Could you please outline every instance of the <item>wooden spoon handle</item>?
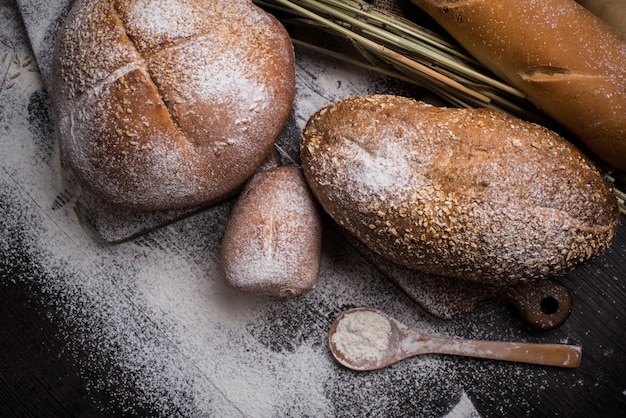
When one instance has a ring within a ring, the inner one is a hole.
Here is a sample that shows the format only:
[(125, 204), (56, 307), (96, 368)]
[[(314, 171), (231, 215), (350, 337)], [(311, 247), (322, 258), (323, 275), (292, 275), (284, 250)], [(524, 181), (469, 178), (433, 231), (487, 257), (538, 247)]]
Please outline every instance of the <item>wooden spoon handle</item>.
[[(424, 345), (429, 347), (428, 353), (447, 354), (489, 359), (545, 365), (572, 368), (578, 367), (581, 359), (581, 348), (577, 346), (554, 344), (540, 344), (465, 340), (431, 338), (428, 342), (422, 341)], [(426, 353), (423, 349), (420, 353)]]

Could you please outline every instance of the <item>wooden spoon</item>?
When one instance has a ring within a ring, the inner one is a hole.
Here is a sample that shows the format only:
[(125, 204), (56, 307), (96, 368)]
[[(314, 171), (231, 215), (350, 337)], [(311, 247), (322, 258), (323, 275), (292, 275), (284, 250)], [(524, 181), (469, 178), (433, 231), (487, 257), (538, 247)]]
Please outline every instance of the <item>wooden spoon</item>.
[(581, 359), (581, 347), (557, 344), (539, 344), (467, 340), (432, 337), (409, 327), (380, 311), (368, 308), (357, 308), (345, 312), (334, 321), (329, 331), (329, 343), (332, 354), (340, 364), (355, 370), (377, 370), (409, 357), (421, 354), (446, 354), (536, 364), (572, 368), (578, 367)]

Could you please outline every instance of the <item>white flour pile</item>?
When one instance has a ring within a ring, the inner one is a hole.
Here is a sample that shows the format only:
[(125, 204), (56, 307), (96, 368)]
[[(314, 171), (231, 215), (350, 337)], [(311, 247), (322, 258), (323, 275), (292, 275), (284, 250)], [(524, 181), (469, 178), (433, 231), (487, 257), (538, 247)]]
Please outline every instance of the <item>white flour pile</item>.
[[(0, 254), (7, 269), (32, 272), (9, 279), (32, 291), (32, 298), (53, 309), (54, 320), (59, 322), (67, 345), (62, 357), (74, 361), (91, 384), (87, 393), (94, 396), (104, 393), (113, 402), (100, 407), (113, 413), (132, 415), (147, 411), (154, 416), (244, 416), (267, 417), (298, 416), (432, 416), (477, 417), (471, 398), (490, 399), (490, 394), (500, 389), (499, 382), (510, 382), (509, 393), (526, 393), (528, 386), (541, 387), (546, 371), (520, 365), (467, 361), (439, 356), (421, 356), (379, 371), (361, 375), (335, 363), (327, 346), (327, 335), (331, 322), (345, 309), (363, 305), (380, 308), (401, 321), (433, 334), (441, 333), (452, 336), (494, 337), (486, 330), (463, 321), (442, 322), (425, 318), (415, 305), (329, 231), (325, 234), (319, 285), (315, 290), (295, 299), (280, 300), (240, 295), (225, 288), (219, 275), (219, 246), (229, 213), (230, 203), (113, 247), (102, 243), (75, 217), (74, 204), (79, 193), (73, 184), (64, 182), (47, 112), (48, 101), (37, 73), (24, 71), (11, 89), (0, 91), (0, 154), (4, 157), (0, 177)], [(345, 68), (311, 59), (299, 51), (297, 94), (293, 130), (301, 129), (310, 113), (332, 100), (385, 87), (374, 79), (351, 75)], [(8, 30), (18, 49), (8, 59), (31, 57), (14, 9), (0, 5), (1, 31)], [(488, 323), (510, 313), (492, 310), (477, 322)], [(45, 39), (45, 33), (35, 33), (32, 39)], [(535, 404), (531, 396), (521, 408)], [(510, 339), (520, 338), (512, 328)], [(8, 72), (18, 70), (15, 63)]]
[(336, 346), (339, 352), (349, 361), (357, 361), (361, 360), (370, 361), (379, 361), (389, 346), (392, 329), (389, 320), (384, 316), (377, 312), (369, 311), (348, 312), (338, 323), (336, 330), (331, 339)]

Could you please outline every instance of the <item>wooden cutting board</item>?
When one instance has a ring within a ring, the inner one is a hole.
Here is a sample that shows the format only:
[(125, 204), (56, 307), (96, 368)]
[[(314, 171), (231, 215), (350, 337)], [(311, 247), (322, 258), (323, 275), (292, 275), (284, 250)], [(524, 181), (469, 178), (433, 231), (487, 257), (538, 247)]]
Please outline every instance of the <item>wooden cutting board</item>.
[(513, 306), (524, 323), (536, 330), (545, 331), (557, 328), (566, 321), (572, 309), (573, 299), (568, 288), (555, 279), (546, 279), (522, 283), (512, 286), (496, 286), (438, 276), (409, 269), (391, 262), (370, 250), (359, 241), (344, 230), (340, 230), (341, 234), (359, 253), (424, 310), (435, 317), (443, 319), (452, 319), (469, 313), (483, 303), (492, 300), (502, 301)]

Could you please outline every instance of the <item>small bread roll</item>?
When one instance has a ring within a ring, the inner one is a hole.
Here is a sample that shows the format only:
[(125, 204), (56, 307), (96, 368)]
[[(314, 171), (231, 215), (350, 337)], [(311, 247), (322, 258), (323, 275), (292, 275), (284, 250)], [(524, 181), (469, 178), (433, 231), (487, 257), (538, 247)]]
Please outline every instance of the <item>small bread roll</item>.
[(291, 111), (295, 90), (295, 70), (293, 46), (285, 29), (276, 19), (247, 0), (124, 0), (77, 0), (71, 10), (59, 35), (53, 58), (52, 100), (63, 159), (86, 188), (115, 206), (131, 210), (163, 210), (211, 204), (230, 196), (252, 175), (271, 150)]
[(300, 168), (292, 166), (284, 166), (258, 172), (248, 182), (234, 207), (222, 241), (221, 256), (221, 264), (226, 285), (241, 292), (282, 297), (299, 295), (314, 288), (318, 281), (321, 246), (321, 220), (318, 207), (305, 181)]
[(599, 18), (572, 0), (411, 0), (435, 20), (478, 60), (500, 77), (527, 94), (529, 100), (567, 129), (599, 157), (617, 169), (626, 170), (626, 38)]
[(432, 274), (498, 285), (507, 285), (564, 274), (608, 248), (617, 230), (620, 215), (616, 199), (609, 184), (595, 165), (569, 142), (546, 128), (517, 119), (504, 113), (486, 109), (459, 109), (436, 107), (407, 98), (381, 95), (349, 98), (322, 108), (311, 117), (304, 130), (301, 151), (303, 171), (312, 191), (328, 214), (343, 228), (375, 253), (397, 264)]

